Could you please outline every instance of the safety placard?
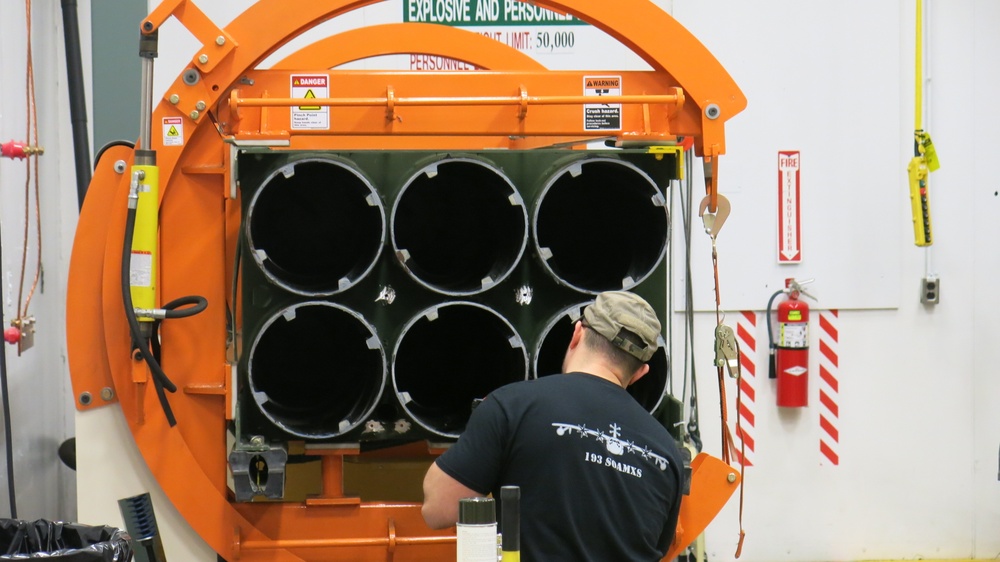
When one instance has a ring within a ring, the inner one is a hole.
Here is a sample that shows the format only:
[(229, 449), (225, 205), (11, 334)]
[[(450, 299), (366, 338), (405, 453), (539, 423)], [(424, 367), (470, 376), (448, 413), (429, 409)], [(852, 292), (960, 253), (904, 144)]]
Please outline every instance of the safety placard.
[[(621, 114), (623, 106), (619, 103), (585, 103), (584, 108), (584, 130), (590, 131), (597, 130), (617, 131), (622, 129), (622, 121)], [(584, 76), (584, 97), (594, 97), (597, 102), (601, 96), (620, 96), (622, 91), (622, 80), (620, 76)]]
[(291, 107), (291, 130), (324, 130), (329, 129), (329, 106), (310, 105), (309, 100), (329, 97), (329, 75), (310, 75), (291, 74), (291, 98), (303, 98), (303, 104)]
[(162, 119), (162, 129), (163, 133), (162, 142), (163, 146), (180, 146), (184, 145), (183, 120), (181, 117), (166, 117)]
[(800, 200), (800, 151), (779, 151), (778, 156), (778, 263), (800, 263), (802, 258), (801, 241)]

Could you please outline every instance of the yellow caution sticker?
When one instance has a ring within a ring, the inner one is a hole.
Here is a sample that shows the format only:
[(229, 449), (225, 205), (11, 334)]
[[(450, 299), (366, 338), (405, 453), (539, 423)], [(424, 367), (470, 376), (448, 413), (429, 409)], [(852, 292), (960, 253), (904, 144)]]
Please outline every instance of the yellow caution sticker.
[(162, 119), (162, 142), (163, 146), (182, 146), (184, 143), (183, 122), (183, 118), (179, 117), (166, 117)]

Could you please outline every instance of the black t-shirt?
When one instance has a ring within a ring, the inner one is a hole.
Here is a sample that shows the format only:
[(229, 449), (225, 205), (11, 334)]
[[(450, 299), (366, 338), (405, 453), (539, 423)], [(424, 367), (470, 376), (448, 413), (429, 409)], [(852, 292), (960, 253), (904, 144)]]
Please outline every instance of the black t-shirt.
[(436, 460), (439, 467), (457, 481), (478, 492), (498, 497), (501, 486), (518, 485), (521, 491), (521, 555), (523, 562), (582, 561), (603, 562), (661, 560), (673, 539), (681, 497), (682, 460), (671, 435), (620, 386), (592, 375), (578, 373), (557, 375), (511, 384), (494, 391), (477, 407), (459, 441)]

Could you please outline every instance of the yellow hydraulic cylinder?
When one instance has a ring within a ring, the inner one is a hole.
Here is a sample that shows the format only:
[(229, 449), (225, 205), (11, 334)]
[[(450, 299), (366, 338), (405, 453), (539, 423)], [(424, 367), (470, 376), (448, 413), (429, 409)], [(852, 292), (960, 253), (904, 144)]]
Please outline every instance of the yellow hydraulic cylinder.
[[(158, 167), (150, 165), (136, 165), (132, 168), (134, 181), (138, 180), (135, 224), (131, 249), (131, 256), (129, 270), (129, 283), (134, 309), (153, 310), (156, 305), (156, 279), (158, 215)], [(139, 314), (138, 322), (152, 322), (154, 318)]]

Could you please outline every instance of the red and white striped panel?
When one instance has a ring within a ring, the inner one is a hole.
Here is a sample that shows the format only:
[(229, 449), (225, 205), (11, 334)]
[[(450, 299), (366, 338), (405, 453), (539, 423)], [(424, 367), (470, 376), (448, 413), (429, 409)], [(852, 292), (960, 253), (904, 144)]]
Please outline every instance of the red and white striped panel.
[(819, 318), (819, 409), (821, 465), (839, 465), (839, 315), (837, 310), (820, 311)]
[(739, 419), (739, 427), (734, 429), (734, 434), (737, 450), (734, 458), (742, 466), (753, 466), (754, 443), (756, 376), (756, 351), (757, 317), (755, 312), (749, 311), (743, 311), (737, 316), (736, 327), (736, 336), (739, 342), (741, 371), (740, 390), (737, 407)]

